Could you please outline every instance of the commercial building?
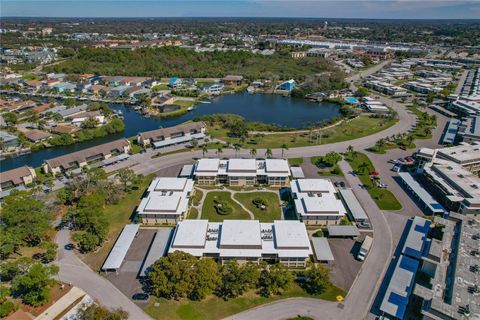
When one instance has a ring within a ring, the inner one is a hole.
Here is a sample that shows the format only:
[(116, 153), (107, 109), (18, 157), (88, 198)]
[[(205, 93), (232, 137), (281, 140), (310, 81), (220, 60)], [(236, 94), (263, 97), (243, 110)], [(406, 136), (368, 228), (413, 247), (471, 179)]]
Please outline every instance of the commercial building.
[(189, 253), (199, 258), (206, 257), (217, 259), (222, 263), (231, 260), (235, 260), (241, 263), (249, 262), (258, 263), (263, 261), (280, 263), (290, 268), (305, 267), (309, 258), (313, 254), (305, 225), (298, 221), (290, 221), (284, 220), (267, 223), (261, 223), (257, 220), (225, 220), (221, 223), (215, 223), (204, 220), (186, 220), (179, 223), (176, 227), (169, 251), (169, 253), (179, 250)]
[(194, 139), (200, 140), (206, 138), (206, 124), (202, 122), (190, 122), (171, 127), (158, 129), (150, 131), (139, 133), (137, 137), (138, 144), (145, 146), (150, 145), (156, 148), (160, 148), (190, 141)]
[(330, 180), (322, 179), (298, 179), (290, 182), (291, 193), (294, 201), (295, 211), (299, 220), (303, 221), (306, 225), (337, 225), (347, 212), (341, 200), (337, 197), (334, 185)]
[(33, 182), (36, 177), (35, 170), (27, 166), (23, 166), (18, 168), (3, 172), (0, 175), (0, 190), (4, 190), (20, 186), (25, 186)]
[(43, 169), (45, 173), (50, 173), (56, 174), (69, 171), (74, 169), (83, 167), (91, 163), (108, 159), (111, 157), (122, 154), (127, 154), (130, 150), (130, 142), (126, 139), (121, 139), (100, 145), (75, 152), (54, 158), (45, 161), (43, 165)]
[(192, 179), (171, 177), (162, 177), (153, 179), (147, 191), (147, 193), (140, 203), (137, 209), (138, 216), (144, 224), (176, 224), (184, 219), (189, 209), (189, 201), (193, 191), (194, 182)]
[(477, 318), (480, 313), (480, 306), (477, 301), (480, 291), (478, 285), (480, 280), (478, 268), (480, 264), (479, 235), (480, 220), (475, 217), (468, 217), (455, 213), (451, 213), (448, 218), (435, 217), (433, 223), (428, 220), (416, 216), (409, 227), (406, 239), (392, 275), (381, 303), (380, 309), (383, 314), (399, 319), (413, 318), (417, 319), (443, 320)]
[(208, 185), (225, 184), (235, 186), (251, 186), (259, 184), (266, 184), (280, 187), (288, 185), (290, 175), (290, 171), (287, 160), (283, 159), (268, 159), (264, 160), (248, 159), (199, 159), (195, 166), (194, 175), (196, 180), (199, 184)]

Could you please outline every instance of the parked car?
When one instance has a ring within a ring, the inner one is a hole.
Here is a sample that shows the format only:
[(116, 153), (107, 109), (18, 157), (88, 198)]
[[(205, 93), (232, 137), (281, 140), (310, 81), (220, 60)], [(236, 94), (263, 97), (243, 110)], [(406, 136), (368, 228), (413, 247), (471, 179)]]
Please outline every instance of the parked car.
[(364, 222), (359, 222), (357, 225), (358, 228), (363, 228), (367, 229), (372, 227), (371, 226), (369, 222), (367, 221), (362, 221)]
[(337, 181), (333, 184), (337, 187), (345, 188), (346, 185), (345, 182), (341, 181)]
[(144, 293), (135, 293), (132, 297), (133, 300), (141, 301), (145, 301), (148, 300), (149, 296), (148, 294)]
[(388, 185), (384, 183), (380, 183), (378, 186), (378, 187), (383, 188), (388, 188)]
[(399, 172), (401, 168), (401, 165), (396, 165), (394, 166), (393, 166), (391, 170), (395, 172)]

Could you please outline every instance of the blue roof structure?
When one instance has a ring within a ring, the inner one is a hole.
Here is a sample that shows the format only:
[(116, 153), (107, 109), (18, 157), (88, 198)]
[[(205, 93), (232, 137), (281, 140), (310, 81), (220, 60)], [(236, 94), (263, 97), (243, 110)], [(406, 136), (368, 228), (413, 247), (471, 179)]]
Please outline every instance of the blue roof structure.
[(442, 141), (443, 144), (454, 143), (460, 126), (461, 125), (461, 121), (457, 120), (451, 120), (453, 121), (449, 121), (447, 128), (443, 136)]
[(403, 255), (400, 256), (391, 278), (384, 297), (381, 304), (380, 309), (382, 311), (401, 320), (404, 318), (410, 295), (412, 291), (416, 273), (419, 265), (419, 261)]
[(421, 202), (430, 213), (437, 214), (442, 214), (446, 213), (445, 208), (434, 199), (413, 177), (410, 173), (406, 172), (398, 172), (399, 175), (402, 180), (407, 186), (416, 196), (419, 202)]
[(431, 221), (420, 217), (416, 216), (413, 220), (402, 250), (402, 254), (415, 258), (421, 258), (426, 253), (426, 249), (429, 243), (427, 237), (430, 227)]

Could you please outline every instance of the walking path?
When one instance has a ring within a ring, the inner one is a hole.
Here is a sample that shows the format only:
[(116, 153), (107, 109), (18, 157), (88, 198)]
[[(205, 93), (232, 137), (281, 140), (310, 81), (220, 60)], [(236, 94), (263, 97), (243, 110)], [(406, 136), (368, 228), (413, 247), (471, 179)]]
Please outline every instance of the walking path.
[(69, 230), (63, 229), (58, 232), (55, 240), (58, 245), (58, 250), (56, 263), (59, 267), (58, 277), (60, 281), (72, 284), (81, 288), (102, 305), (110, 309), (116, 309), (121, 308), (129, 313), (129, 319), (142, 320), (148, 320), (152, 318), (146, 314), (143, 310), (134, 303), (109, 281), (93, 271), (74, 253), (74, 250), (68, 250), (64, 248), (71, 243)]

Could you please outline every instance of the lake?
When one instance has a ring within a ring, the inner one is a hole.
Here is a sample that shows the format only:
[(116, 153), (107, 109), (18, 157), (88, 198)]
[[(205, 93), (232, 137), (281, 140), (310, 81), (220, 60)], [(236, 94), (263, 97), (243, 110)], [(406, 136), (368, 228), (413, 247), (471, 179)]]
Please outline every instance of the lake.
[(136, 112), (132, 108), (123, 106), (112, 106), (112, 109), (123, 111), (125, 126), (124, 132), (98, 139), (63, 147), (46, 149), (17, 157), (4, 159), (0, 163), (0, 171), (4, 171), (25, 165), (36, 167), (42, 165), (45, 160), (125, 137), (131, 137), (140, 132), (152, 130), (162, 127), (167, 127), (179, 124), (199, 116), (220, 113), (227, 113), (238, 114), (250, 121), (259, 121), (284, 127), (293, 128), (302, 128), (328, 120), (339, 115), (339, 108), (337, 104), (324, 102), (320, 103), (311, 102), (303, 99), (297, 99), (278, 95), (256, 94), (243, 93), (222, 96), (216, 98), (209, 103), (199, 103), (195, 109), (179, 117), (168, 119), (161, 119), (153, 117), (147, 118)]

